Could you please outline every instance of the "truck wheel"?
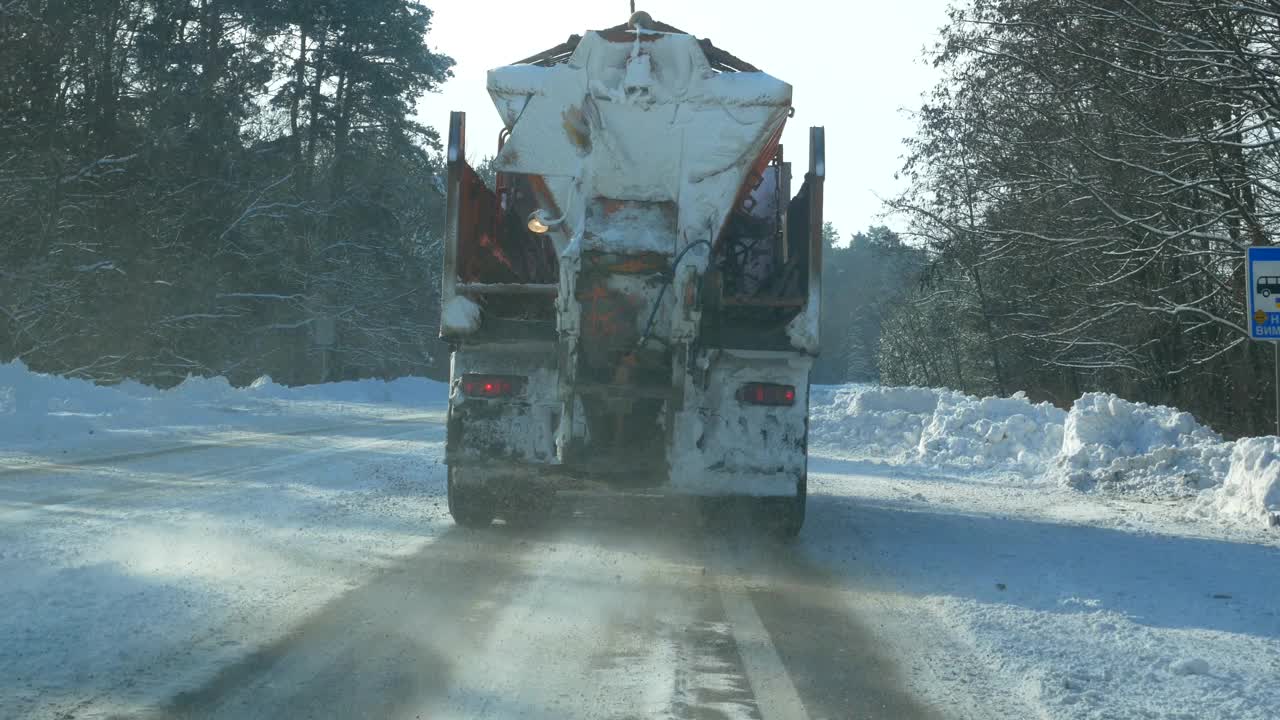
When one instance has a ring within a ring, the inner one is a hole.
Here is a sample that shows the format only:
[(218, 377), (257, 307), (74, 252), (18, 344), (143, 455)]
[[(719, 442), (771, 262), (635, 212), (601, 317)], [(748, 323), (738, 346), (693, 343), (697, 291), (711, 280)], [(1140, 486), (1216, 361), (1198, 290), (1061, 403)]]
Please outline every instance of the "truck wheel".
[(803, 478), (797, 483), (797, 493), (794, 497), (764, 498), (759, 500), (758, 510), (761, 522), (773, 536), (783, 540), (792, 540), (798, 536), (803, 526), (805, 519), (807, 499), (807, 480)]
[(491, 524), (495, 515), (493, 498), (485, 489), (460, 485), (455, 478), (456, 469), (450, 465), (448, 469), (448, 480), (447, 487), (449, 512), (458, 525), (469, 528), (485, 528)]

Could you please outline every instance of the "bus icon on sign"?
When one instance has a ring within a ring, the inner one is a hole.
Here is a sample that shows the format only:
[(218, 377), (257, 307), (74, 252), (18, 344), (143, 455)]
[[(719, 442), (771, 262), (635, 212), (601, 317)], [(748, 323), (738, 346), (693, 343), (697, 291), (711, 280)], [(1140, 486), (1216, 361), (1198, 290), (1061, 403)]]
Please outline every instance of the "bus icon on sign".
[(1269, 298), (1274, 294), (1280, 295), (1280, 276), (1264, 276), (1256, 278), (1256, 283), (1255, 292), (1265, 298)]

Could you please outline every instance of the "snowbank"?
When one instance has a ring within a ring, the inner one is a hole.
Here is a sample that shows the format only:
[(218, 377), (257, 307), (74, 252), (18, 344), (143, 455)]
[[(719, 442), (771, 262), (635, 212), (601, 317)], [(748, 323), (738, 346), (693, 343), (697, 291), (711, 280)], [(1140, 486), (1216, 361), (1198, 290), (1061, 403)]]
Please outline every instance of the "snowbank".
[(859, 385), (815, 390), (811, 401), (811, 440), (837, 447), (856, 455), (877, 456), (888, 460), (903, 461), (912, 457), (919, 442), (926, 418), (931, 415), (937, 404), (936, 391), (912, 388), (877, 388)]
[(940, 395), (938, 405), (929, 421), (924, 427), (918, 447), (918, 455), (931, 462), (955, 464), (972, 467), (1015, 466), (1029, 470), (1041, 468), (1046, 459), (1053, 456), (1062, 443), (1062, 427), (1066, 413), (1048, 403), (1032, 404), (1022, 392), (1010, 398), (991, 397), (980, 399), (954, 392)]
[(1230, 468), (1223, 483), (1208, 499), (1206, 504), (1223, 514), (1273, 525), (1280, 525), (1280, 438), (1271, 437), (1241, 439), (1235, 442), (1231, 453)]
[[(246, 388), (240, 389), (229, 388), (231, 392), (221, 397), (233, 399), (273, 399), (291, 401), (366, 403), (388, 403), (412, 407), (418, 407), (445, 402), (448, 397), (447, 384), (423, 378), (406, 377), (388, 381), (372, 379), (292, 387), (277, 384), (268, 376), (263, 376)], [(204, 379), (189, 379), (176, 389), (181, 389), (194, 380)], [(215, 381), (226, 385), (225, 379), (218, 377)]]
[(816, 443), (837, 447), (847, 454), (902, 462), (907, 461), (957, 465), (972, 468), (1036, 468), (1054, 456), (1061, 445), (1064, 412), (1046, 403), (1033, 404), (1020, 394), (1011, 398), (977, 398), (953, 391), (918, 388), (880, 388), (868, 386), (848, 386), (841, 389), (814, 392), (812, 432)]
[(1085, 490), (1101, 487), (1122, 493), (1154, 498), (1189, 497), (1222, 483), (1231, 459), (1231, 446), (1213, 431), (1198, 424), (1190, 414), (1166, 407), (1130, 402), (1108, 394), (1088, 394), (1076, 401), (1067, 419), (1058, 472), (1061, 481), (1075, 488)]
[(1009, 398), (979, 398), (949, 390), (852, 385), (813, 388), (811, 434), (814, 445), (850, 457), (980, 471), (1014, 472), (1036, 480), (1060, 483), (1076, 490), (1115, 493), (1149, 500), (1196, 499), (1202, 514), (1269, 521), (1280, 512), (1280, 438), (1257, 438), (1230, 443), (1196, 421), (1190, 414), (1171, 408), (1127, 401), (1109, 394), (1085, 394), (1067, 413), (1046, 403), (1032, 403), (1021, 393)]
[(108, 418), (124, 419), (137, 416), (148, 411), (148, 403), (138, 384), (132, 383), (116, 388), (101, 387), (87, 382), (30, 372), (21, 361), (0, 365), (0, 449), (62, 433), (87, 436), (106, 423)]
[(379, 403), (415, 408), (442, 402), (448, 397), (446, 385), (421, 378), (402, 378), (394, 381), (366, 380), (289, 388), (262, 377), (246, 388), (235, 388), (224, 378), (191, 377), (170, 390), (161, 390), (131, 381), (114, 386), (99, 386), (87, 381), (31, 372), (21, 361), (0, 365), (0, 452), (37, 448), (81, 451), (111, 444), (125, 436), (181, 436), (186, 428), (208, 429), (235, 427), (288, 413), (296, 417), (310, 406), (324, 405), (331, 411), (334, 403), (366, 404)]

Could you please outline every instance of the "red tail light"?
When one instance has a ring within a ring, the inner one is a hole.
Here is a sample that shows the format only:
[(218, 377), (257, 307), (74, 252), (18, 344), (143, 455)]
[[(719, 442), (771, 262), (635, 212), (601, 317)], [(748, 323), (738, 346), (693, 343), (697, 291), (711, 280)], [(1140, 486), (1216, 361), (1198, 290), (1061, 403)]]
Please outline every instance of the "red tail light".
[(494, 398), (511, 397), (523, 391), (525, 378), (510, 376), (467, 374), (461, 378), (461, 387), (464, 394), (471, 397)]
[(794, 406), (796, 398), (796, 392), (794, 386), (760, 383), (750, 383), (742, 386), (737, 393), (738, 400), (745, 404), (768, 406)]

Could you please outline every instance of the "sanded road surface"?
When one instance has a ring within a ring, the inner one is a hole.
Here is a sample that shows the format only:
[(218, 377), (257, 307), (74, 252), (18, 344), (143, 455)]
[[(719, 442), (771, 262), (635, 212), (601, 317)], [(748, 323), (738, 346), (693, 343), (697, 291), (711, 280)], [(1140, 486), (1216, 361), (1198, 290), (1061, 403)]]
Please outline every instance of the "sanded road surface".
[(226, 669), (205, 686), (178, 696), (162, 714), (173, 718), (591, 718), (611, 720), (642, 718), (828, 718), (943, 718), (908, 695), (895, 663), (845, 606), (832, 578), (805, 563), (793, 548), (754, 536), (750, 529), (709, 531), (691, 508), (665, 501), (591, 499), (570, 501), (549, 526), (537, 531), (451, 529), (414, 557), (336, 600), (279, 641)]

